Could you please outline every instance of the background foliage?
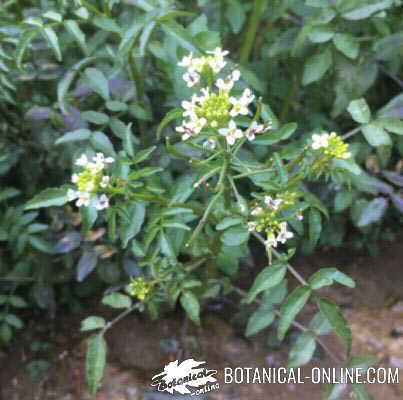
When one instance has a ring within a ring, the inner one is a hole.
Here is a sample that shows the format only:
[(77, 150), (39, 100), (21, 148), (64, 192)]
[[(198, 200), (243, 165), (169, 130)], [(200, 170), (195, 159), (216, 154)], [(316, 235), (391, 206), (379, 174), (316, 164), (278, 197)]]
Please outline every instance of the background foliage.
[[(275, 137), (252, 148), (256, 157), (263, 160), (276, 152), (291, 159), (313, 133), (321, 130), (336, 131), (345, 137), (359, 165), (351, 166), (349, 185), (324, 181), (307, 184), (306, 189), (322, 214), (312, 212), (301, 227), (296, 247), (310, 253), (317, 246), (349, 246), (376, 252), (376, 241), (393, 238), (395, 226), (402, 221), (403, 83), (400, 77), (403, 52), (402, 3), (395, 0), (279, 0), (275, 1), (207, 0), (192, 1), (146, 0), (31, 0), (21, 1), (9, 0), (0, 3), (0, 173), (2, 180), (0, 195), (0, 303), (1, 311), (0, 340), (8, 344), (14, 330), (22, 327), (19, 309), (30, 306), (45, 309), (54, 314), (62, 305), (80, 311), (83, 298), (99, 295), (106, 288), (122, 287), (129, 277), (139, 276), (145, 244), (158, 234), (165, 255), (178, 252), (187, 230), (167, 225), (161, 230), (148, 229), (146, 241), (137, 239), (145, 220), (147, 198), (139, 199), (128, 209), (108, 217), (109, 227), (97, 219), (96, 210), (77, 210), (69, 206), (48, 208), (39, 212), (37, 206), (57, 206), (65, 203), (63, 190), (54, 189), (26, 203), (45, 188), (59, 186), (70, 180), (72, 161), (85, 151), (100, 151), (116, 158), (121, 149), (143, 167), (142, 162), (149, 160), (154, 170), (144, 170), (138, 178), (157, 196), (164, 192), (177, 202), (184, 202), (193, 194), (193, 184), (199, 177), (184, 172), (184, 162), (167, 151), (163, 138), (176, 136), (170, 122), (178, 116), (173, 109), (191, 94), (176, 63), (188, 52), (196, 53), (220, 46), (231, 51), (231, 59), (238, 64), (244, 80), (263, 100), (265, 117), (273, 119)], [(243, 253), (232, 250), (220, 253), (218, 262), (225, 279), (235, 279)], [(192, 296), (193, 283), (189, 281), (186, 294), (181, 297), (182, 305), (191, 315), (199, 301)], [(154, 218), (178, 224), (192, 222), (185, 216), (164, 218), (156, 208)], [(226, 286), (211, 279), (205, 298), (213, 297)], [(162, 258), (155, 274), (176, 274)], [(243, 242), (242, 234), (232, 227), (226, 237)], [(312, 349), (309, 334), (299, 340)], [(327, 303), (323, 300), (318, 306), (325, 315)], [(256, 326), (248, 325), (247, 334), (256, 333)], [(127, 174), (127, 166), (120, 164), (122, 178)], [(150, 307), (151, 314), (156, 316), (160, 309)], [(194, 250), (191, 262), (200, 262)]]

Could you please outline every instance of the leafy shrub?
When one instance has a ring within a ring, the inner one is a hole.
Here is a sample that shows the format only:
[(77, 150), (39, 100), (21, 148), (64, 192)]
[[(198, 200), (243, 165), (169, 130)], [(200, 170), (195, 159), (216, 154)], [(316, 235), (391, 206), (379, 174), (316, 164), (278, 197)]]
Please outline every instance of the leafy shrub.
[[(306, 281), (288, 264), (296, 249), (311, 253), (317, 245), (337, 246), (346, 243), (373, 251), (377, 240), (393, 233), (389, 221), (401, 220), (402, 198), (399, 191), (402, 186), (402, 83), (398, 75), (402, 56), (401, 3), (390, 0), (365, 1), (357, 0), (217, 1), (121, 0), (97, 1), (33, 0), (0, 4), (0, 65), (1, 149), (0, 172), (5, 181), (0, 193), (1, 283), (0, 339), (6, 344), (22, 323), (14, 309), (34, 305), (54, 312), (60, 303), (79, 310), (82, 297), (98, 295), (108, 286), (121, 290), (103, 297), (106, 305), (124, 309), (123, 315), (137, 308), (156, 317), (179, 303), (193, 321), (198, 324), (201, 309), (208, 300), (235, 290), (245, 298), (244, 304), (261, 303), (246, 325), (247, 336), (276, 325), (281, 340), (308, 299), (314, 299), (320, 311), (290, 352), (291, 365), (302, 365), (312, 357), (317, 337), (333, 328), (345, 343), (350, 365), (355, 359), (349, 358), (350, 332), (337, 306), (316, 292), (333, 281), (353, 287), (353, 281), (334, 268), (323, 268)], [(83, 329), (101, 329), (89, 342), (88, 358), (90, 391), (96, 391), (107, 349), (102, 335), (113, 324), (94, 316), (84, 321)], [(267, 250), (269, 264), (257, 276), (246, 294), (237, 285), (238, 271), (243, 259), (253, 252)], [(287, 296), (286, 270), (299, 279), (300, 286)], [(208, 52), (219, 47), (231, 50), (231, 60)], [(200, 100), (198, 80), (211, 90)], [(217, 89), (213, 84), (224, 62), (226, 68)], [(67, 200), (75, 198), (78, 210)], [(261, 248), (251, 236), (265, 244)], [(344, 136), (322, 133), (335, 131)]]

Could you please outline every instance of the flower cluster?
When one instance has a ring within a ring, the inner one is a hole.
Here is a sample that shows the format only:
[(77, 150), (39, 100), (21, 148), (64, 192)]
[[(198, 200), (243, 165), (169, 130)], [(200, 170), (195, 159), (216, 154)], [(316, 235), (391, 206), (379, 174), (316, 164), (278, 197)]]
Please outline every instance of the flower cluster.
[[(254, 208), (251, 212), (252, 217), (254, 217), (253, 221), (248, 222), (248, 227), (249, 231), (264, 232), (266, 233), (266, 238), (265, 243), (267, 248), (277, 247), (278, 243), (284, 243), (295, 235), (292, 232), (288, 230), (288, 225), (286, 221), (282, 220), (281, 215), (281, 211), (294, 204), (297, 196), (295, 192), (284, 192), (275, 197), (265, 196), (263, 200), (264, 205), (260, 205)], [(295, 218), (302, 219), (302, 214), (297, 214)]]
[(140, 276), (135, 279), (132, 279), (130, 283), (127, 287), (126, 289), (129, 294), (134, 297), (137, 297), (140, 301), (144, 301), (147, 298), (150, 293), (152, 286), (152, 284), (144, 279), (144, 277)]
[(109, 200), (105, 193), (100, 194), (101, 191), (105, 191), (110, 182), (110, 176), (104, 174), (104, 171), (107, 165), (114, 162), (113, 157), (106, 157), (101, 153), (97, 153), (90, 161), (85, 154), (82, 154), (80, 158), (76, 160), (75, 164), (84, 169), (79, 173), (72, 174), (72, 181), (76, 186), (76, 190), (70, 189), (68, 190), (67, 194), (69, 201), (76, 200), (76, 207), (89, 206), (91, 202), (99, 210), (103, 210), (109, 206)]
[[(241, 75), (239, 70), (234, 70), (225, 77), (216, 79), (214, 83), (210, 83), (201, 89), (199, 94), (194, 94), (190, 101), (183, 101), (182, 106), (184, 110), (183, 117), (188, 118), (175, 130), (181, 134), (184, 141), (201, 134), (207, 137), (205, 148), (214, 149), (219, 141), (220, 136), (224, 137), (227, 144), (232, 147), (238, 139), (245, 138), (251, 141), (255, 139), (256, 134), (263, 133), (271, 127), (271, 122), (259, 124), (255, 119), (247, 130), (243, 131), (238, 128), (234, 119), (238, 116), (246, 116), (250, 114), (249, 105), (254, 101), (255, 97), (249, 88), (244, 89), (240, 96), (236, 97), (231, 94), (235, 84), (239, 80)], [(194, 58), (192, 54), (185, 56), (179, 65), (188, 69), (183, 76), (189, 87), (201, 83), (203, 77), (216, 77), (226, 65), (224, 58), (229, 52), (217, 48), (206, 56)]]
[(325, 133), (319, 134), (314, 134), (312, 137), (312, 144), (311, 146), (314, 151), (318, 151), (326, 157), (329, 158), (336, 158), (347, 159), (351, 157), (351, 153), (348, 150), (348, 145), (334, 132), (329, 133)]

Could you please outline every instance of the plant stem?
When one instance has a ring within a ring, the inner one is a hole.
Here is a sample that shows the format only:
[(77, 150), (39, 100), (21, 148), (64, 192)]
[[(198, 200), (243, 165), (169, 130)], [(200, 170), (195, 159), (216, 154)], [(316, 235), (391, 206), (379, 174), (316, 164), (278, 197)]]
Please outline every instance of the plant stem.
[(240, 54), (240, 64), (243, 65), (247, 64), (255, 39), (258, 27), (263, 10), (266, 4), (267, 0), (255, 0), (252, 12), (249, 21), (247, 30)]
[(213, 207), (218, 200), (220, 198), (224, 191), (224, 185), (222, 185), (219, 192), (212, 198), (203, 215), (196, 228), (186, 244), (185, 247), (188, 247), (196, 238), (204, 226), (206, 222)]
[[(303, 285), (308, 285), (308, 282), (297, 272), (295, 268), (288, 263), (286, 265), (287, 268), (294, 277)], [(265, 242), (261, 235), (260, 234), (256, 232), (252, 232), (252, 235), (256, 237), (258, 241), (262, 243), (266, 247)], [(281, 254), (276, 250), (272, 247), (272, 251), (276, 258), (281, 258)]]
[(361, 126), (357, 127), (348, 132), (344, 135), (342, 137), (343, 140), (345, 140), (359, 132), (361, 130)]
[[(342, 365), (343, 363), (328, 347), (317, 335), (314, 335), (316, 341), (334, 362), (339, 365)], [(307, 327), (300, 323), (296, 321), (292, 321), (292, 325), (301, 331), (304, 332), (311, 331)], [(244, 298), (247, 297), (247, 292), (237, 287), (233, 286), (234, 291)], [(278, 316), (282, 315), (281, 314), (280, 310), (274, 309), (274, 313)], [(260, 305), (263, 303), (258, 299), (253, 300), (256, 304)]]
[(140, 303), (136, 303), (129, 308), (127, 309), (112, 320), (106, 324), (104, 328), (102, 329), (100, 333), (103, 334), (114, 325), (129, 314), (140, 307)]

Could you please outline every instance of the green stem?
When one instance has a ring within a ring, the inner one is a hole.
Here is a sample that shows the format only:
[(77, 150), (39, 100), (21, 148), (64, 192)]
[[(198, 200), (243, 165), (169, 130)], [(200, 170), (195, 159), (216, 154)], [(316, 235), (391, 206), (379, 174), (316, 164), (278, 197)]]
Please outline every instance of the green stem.
[(136, 303), (129, 308), (127, 309), (105, 325), (105, 327), (101, 330), (100, 334), (105, 334), (105, 332), (122, 319), (135, 310), (139, 308), (140, 304), (141, 303)]
[(344, 135), (342, 137), (343, 140), (345, 140), (359, 132), (361, 130), (361, 126), (357, 127), (351, 130)]
[(84, 7), (91, 11), (98, 16), (104, 16), (104, 14), (96, 8), (86, 1), (84, 0), (82, 0), (81, 3)]
[(214, 205), (222, 195), (224, 191), (224, 187), (222, 186), (219, 192), (212, 198), (203, 215), (196, 228), (191, 236), (185, 246), (188, 247), (196, 238), (204, 226)]
[(267, 0), (255, 0), (252, 12), (250, 16), (247, 30), (240, 54), (240, 64), (244, 66), (248, 62), (253, 45), (254, 44), (257, 31), (264, 8), (266, 4)]
[[(308, 285), (307, 281), (298, 273), (294, 267), (292, 267), (288, 262), (286, 265), (287, 268), (294, 277), (303, 285)], [(260, 234), (256, 232), (252, 232), (252, 235), (256, 237), (257, 240), (265, 246), (266, 246), (265, 242), (264, 240)], [(273, 248), (271, 249), (272, 253), (277, 257), (275, 258), (280, 258), (282, 257), (280, 253), (276, 250)]]

